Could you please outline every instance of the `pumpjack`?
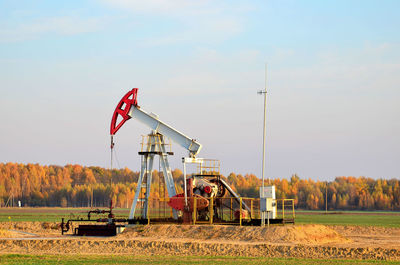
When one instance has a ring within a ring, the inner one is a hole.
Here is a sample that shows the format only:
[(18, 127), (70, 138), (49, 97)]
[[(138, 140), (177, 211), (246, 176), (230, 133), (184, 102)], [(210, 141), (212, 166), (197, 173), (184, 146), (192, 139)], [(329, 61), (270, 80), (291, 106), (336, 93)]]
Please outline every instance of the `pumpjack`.
[[(163, 178), (163, 189), (167, 196), (167, 204), (171, 213), (171, 217), (165, 218), (152, 218), (152, 222), (184, 223), (188, 224), (202, 222), (213, 223), (213, 220), (219, 223), (228, 223), (224, 218), (227, 209), (230, 213), (230, 218), (228, 222), (233, 220), (240, 220), (245, 219), (245, 225), (261, 225), (261, 219), (256, 216), (252, 199), (250, 207), (228, 184), (220, 172), (220, 164), (218, 160), (201, 158), (197, 157), (202, 147), (198, 141), (187, 136), (159, 119), (157, 115), (147, 112), (138, 105), (138, 88), (132, 88), (120, 101), (114, 111), (110, 125), (111, 147), (111, 166), (114, 144), (114, 136), (127, 121), (133, 118), (149, 127), (151, 131), (147, 136), (147, 142), (142, 144), (142, 148), (138, 153), (141, 157), (141, 167), (137, 185), (128, 218), (116, 218), (112, 211), (113, 207), (111, 199), (109, 210), (103, 210), (97, 209), (89, 211), (87, 219), (81, 218), (70, 219), (66, 222), (62, 218), (61, 229), (63, 235), (73, 227), (73, 221), (82, 223), (76, 228), (72, 229), (74, 235), (93, 236), (112, 236), (124, 230), (126, 224), (142, 224), (149, 223), (150, 219), (149, 214), (151, 206), (151, 189), (155, 156), (158, 156)], [(174, 153), (167, 149), (168, 145), (167, 139), (171, 140), (189, 152), (187, 156), (182, 158), (183, 168), (183, 192), (178, 194), (168, 159)], [(260, 200), (259, 211), (264, 207), (272, 209), (268, 213), (268, 221), (271, 216), (271, 223), (294, 223), (294, 209), (292, 219), (276, 218), (275, 186), (268, 186), (266, 192), (268, 200)], [(195, 164), (197, 168), (197, 173), (187, 174), (187, 164)], [(98, 215), (107, 215), (101, 219)], [(95, 222), (99, 224), (87, 224), (87, 223)], [(91, 215), (97, 215), (94, 219)]]
[[(128, 221), (131, 223), (143, 223), (147, 222), (150, 204), (150, 193), (152, 182), (152, 174), (155, 156), (158, 156), (161, 165), (166, 188), (169, 199), (168, 204), (172, 209), (173, 220), (186, 223), (190, 223), (194, 208), (194, 199), (196, 202), (196, 208), (198, 220), (206, 220), (211, 218), (209, 206), (209, 200), (213, 198), (215, 205), (212, 213), (214, 220), (223, 217), (221, 201), (217, 199), (224, 197), (228, 192), (238, 205), (240, 198), (222, 177), (219, 172), (219, 161), (200, 158), (197, 157), (203, 146), (196, 140), (187, 136), (171, 126), (160, 120), (157, 115), (147, 112), (138, 105), (138, 88), (133, 88), (119, 102), (113, 114), (110, 128), (111, 142), (111, 150), (114, 146), (114, 137), (125, 122), (132, 118), (148, 126), (151, 130), (147, 137), (147, 142), (144, 149), (139, 152), (141, 159), (141, 169), (134, 198), (131, 206)], [(184, 182), (183, 193), (177, 194), (176, 188), (168, 160), (168, 156), (174, 154), (166, 149), (166, 138), (168, 138), (180, 146), (188, 151), (188, 156), (182, 159), (184, 171), (183, 176)], [(186, 164), (196, 164), (199, 169), (197, 173), (188, 176), (186, 170)], [(251, 211), (249, 206), (242, 201), (243, 212), (248, 215)], [(136, 210), (139, 203), (142, 203), (141, 213), (137, 215)]]

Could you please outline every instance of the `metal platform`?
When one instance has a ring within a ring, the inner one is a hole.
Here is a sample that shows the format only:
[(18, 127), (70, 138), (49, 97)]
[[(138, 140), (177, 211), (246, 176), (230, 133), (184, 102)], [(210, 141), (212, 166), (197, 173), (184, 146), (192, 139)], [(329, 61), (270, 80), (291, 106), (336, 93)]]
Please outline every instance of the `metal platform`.
[[(151, 220), (147, 219), (139, 218), (132, 219), (128, 219), (128, 224), (132, 225), (161, 224), (183, 224), (183, 220), (180, 219), (176, 220), (172, 218), (152, 218)], [(278, 218), (274, 219), (270, 219), (270, 224), (294, 224), (295, 222), (294, 218)], [(261, 219), (252, 219), (248, 220), (244, 219), (243, 218), (241, 226), (261, 226)], [(214, 220), (212, 224), (215, 225), (240, 225), (240, 220), (228, 221)], [(210, 225), (210, 221), (196, 221), (196, 225)]]
[[(294, 224), (295, 222), (293, 218), (287, 218), (283, 219), (281, 218), (278, 218), (274, 219), (270, 219), (269, 222), (271, 224)], [(261, 224), (261, 219), (253, 219), (249, 221), (247, 220), (242, 220), (242, 225), (256, 226), (260, 226)]]
[[(141, 155), (162, 155), (163, 153), (164, 152), (155, 151), (139, 151), (138, 154)], [(166, 154), (170, 155), (174, 155), (174, 152), (165, 152)]]

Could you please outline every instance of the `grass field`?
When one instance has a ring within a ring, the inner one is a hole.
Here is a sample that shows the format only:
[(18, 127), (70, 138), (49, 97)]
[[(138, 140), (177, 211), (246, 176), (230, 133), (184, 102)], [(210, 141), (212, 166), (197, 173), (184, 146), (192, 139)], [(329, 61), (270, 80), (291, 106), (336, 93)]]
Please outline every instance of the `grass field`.
[[(60, 208), (56, 207), (54, 208), (0, 208), (0, 222), (13, 221), (25, 221), (32, 222), (30, 221), (51, 222), (61, 222), (61, 218), (70, 219), (68, 218), (74, 219), (78, 217), (86, 218), (89, 208)], [(129, 209), (113, 209), (114, 214), (118, 217), (127, 217), (129, 213)], [(105, 209), (104, 207), (100, 209)]]
[(399, 262), (363, 260), (331, 260), (309, 259), (285, 258), (263, 258), (241, 257), (211, 256), (186, 256), (182, 257), (176, 256), (143, 256), (121, 255), (30, 255), (9, 254), (5, 255), (0, 255), (0, 264), (84, 264), (222, 264), (220, 265), (249, 264), (253, 265), (256, 264), (296, 264), (300, 265), (313, 264), (388, 264), (397, 264)]
[[(350, 225), (371, 226), (400, 227), (400, 212), (370, 212), (354, 211), (332, 212), (327, 214), (323, 211), (296, 211), (296, 216), (295, 220), (296, 224), (313, 224), (336, 225)], [(88, 208), (0, 208), (0, 222), (13, 221), (30, 221), (53, 222), (60, 222), (63, 217), (66, 219), (81, 217), (86, 217), (87, 215)], [(129, 213), (129, 209), (114, 209), (116, 216), (126, 218)]]
[(295, 220), (296, 224), (313, 224), (336, 225), (348, 225), (371, 226), (398, 227), (400, 227), (400, 215), (398, 212), (394, 213), (382, 212), (347, 212), (331, 213), (325, 214), (325, 212), (297, 212)]

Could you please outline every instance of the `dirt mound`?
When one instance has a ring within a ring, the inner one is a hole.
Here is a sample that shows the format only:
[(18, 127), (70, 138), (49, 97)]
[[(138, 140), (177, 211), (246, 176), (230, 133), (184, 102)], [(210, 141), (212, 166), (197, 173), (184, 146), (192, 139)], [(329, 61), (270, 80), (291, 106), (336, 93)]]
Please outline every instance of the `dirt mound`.
[(101, 254), (124, 255), (128, 254), (132, 255), (191, 256), (212, 256), (216, 255), (220, 256), (273, 257), (309, 258), (318, 259), (364, 259), (387, 260), (400, 260), (400, 250), (392, 249), (370, 247), (366, 248), (340, 247), (315, 245), (300, 245), (259, 243), (239, 242), (217, 242), (213, 241), (201, 242), (195, 242), (192, 240), (181, 240), (177, 239), (171, 240), (125, 239), (113, 240), (89, 239), (70, 239), (16, 240), (0, 240), (0, 254), (7, 253), (48, 254)]
[(24, 238), (28, 236), (28, 234), (23, 232), (19, 232), (14, 230), (0, 229), (0, 240), (3, 239), (9, 239), (20, 238)]
[(104, 238), (84, 237), (76, 237), (69, 235), (61, 236), (57, 223), (29, 222), (5, 222), (0, 224), (0, 255), (4, 253), (53, 254), (103, 254), (122, 255), (126, 254), (137, 255), (164, 255), (197, 256), (209, 255), (232, 256), (277, 257), (332, 259), (359, 259), (392, 260), (400, 261), (399, 228), (387, 228), (344, 226), (301, 225), (272, 226), (268, 228), (231, 226), (215, 226), (201, 225), (197, 226), (185, 225), (161, 225), (137, 226), (129, 228), (123, 233), (115, 237)]
[(384, 235), (397, 236), (400, 238), (400, 228), (390, 227), (368, 226), (343, 226), (338, 225), (334, 226), (329, 226), (333, 229), (343, 235), (370, 235), (368, 236), (375, 235), (380, 235), (380, 236)]
[(337, 242), (348, 242), (349, 240), (330, 228), (322, 225), (283, 226), (260, 227), (220, 226), (214, 226), (202, 225), (198, 226), (192, 225), (152, 225), (148, 226), (136, 226), (127, 229), (117, 237), (127, 239), (137, 237), (160, 238), (175, 238), (205, 240), (243, 241), (252, 242), (287, 243), (302, 243), (319, 244)]
[(400, 250), (400, 228), (381, 227), (365, 226), (332, 226), (331, 228), (339, 233), (344, 236), (351, 239), (354, 245), (361, 247), (378, 246), (387, 248), (391, 248)]
[(60, 228), (60, 224), (55, 222), (0, 222), (0, 229), (7, 230), (12, 230), (31, 233), (39, 234), (43, 235), (56, 234), (60, 234), (61, 232)]
[(287, 231), (284, 230), (278, 231), (285, 234), (281, 237), (284, 242), (307, 243), (311, 243), (320, 244), (336, 242), (350, 242), (351, 240), (345, 237), (334, 230), (326, 226), (322, 225), (306, 225), (302, 226), (294, 226), (288, 227)]
[(1, 229), (0, 230), (0, 238), (8, 238), (13, 236), (13, 233), (7, 230)]

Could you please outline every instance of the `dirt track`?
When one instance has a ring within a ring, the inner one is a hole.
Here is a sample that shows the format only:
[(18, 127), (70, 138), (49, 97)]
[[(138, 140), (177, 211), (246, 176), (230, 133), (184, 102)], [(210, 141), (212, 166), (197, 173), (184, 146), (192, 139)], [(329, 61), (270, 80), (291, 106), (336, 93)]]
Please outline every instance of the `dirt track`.
[[(66, 236), (62, 237), (54, 224), (20, 223), (0, 223), (0, 253), (62, 254), (91, 253), (102, 254), (108, 253), (118, 254), (155, 255), (218, 255), (241, 256), (290, 257), (315, 258), (377, 259), (392, 260), (400, 260), (400, 229), (394, 228), (344, 226), (305, 225), (301, 226), (272, 226), (268, 228), (253, 227), (207, 226), (154, 225), (129, 228), (124, 233), (112, 238), (90, 238)], [(34, 233), (38, 235), (24, 234), (20, 232)]]

